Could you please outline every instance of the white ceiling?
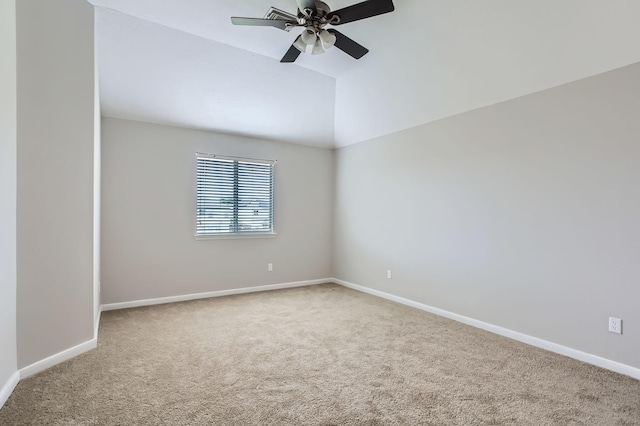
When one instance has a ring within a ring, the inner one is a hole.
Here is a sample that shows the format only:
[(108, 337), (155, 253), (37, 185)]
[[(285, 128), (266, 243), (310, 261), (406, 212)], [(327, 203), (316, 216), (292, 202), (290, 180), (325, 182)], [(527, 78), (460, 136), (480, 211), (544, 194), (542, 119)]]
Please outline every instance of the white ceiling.
[[(624, 0), (395, 0), (396, 12), (340, 26), (341, 31), (371, 50), (358, 62), (335, 48), (320, 56), (301, 55), (295, 64), (279, 64), (279, 60), (300, 31), (286, 32), (272, 28), (232, 26), (230, 16), (262, 17), (270, 6), (293, 12), (296, 7), (295, 0), (91, 0), (97, 7), (97, 40), (103, 113), (107, 115), (321, 146), (344, 146), (593, 75), (640, 61), (640, 1)], [(349, 0), (328, 0), (333, 11), (356, 2)]]
[[(97, 43), (100, 77), (100, 95), (103, 115), (114, 117), (167, 124), (321, 146), (331, 146), (334, 136), (335, 79), (302, 67), (287, 67), (270, 58), (135, 18), (118, 12), (104, 9), (97, 12), (98, 39)], [(315, 99), (310, 99), (305, 95), (310, 92), (322, 95)], [(304, 114), (304, 108), (310, 108), (311, 112)]]

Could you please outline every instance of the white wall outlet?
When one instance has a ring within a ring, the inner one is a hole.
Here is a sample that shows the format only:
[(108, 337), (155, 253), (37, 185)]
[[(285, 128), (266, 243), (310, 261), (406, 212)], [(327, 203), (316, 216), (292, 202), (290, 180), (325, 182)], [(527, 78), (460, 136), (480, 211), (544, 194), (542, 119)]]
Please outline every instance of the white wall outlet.
[(389, 269), (387, 271), (387, 278), (390, 279), (392, 278), (392, 271), (393, 270)]
[(272, 263), (268, 263), (267, 268), (267, 269), (269, 272), (273, 271), (273, 265)]
[(622, 334), (622, 320), (619, 318), (609, 317), (609, 332), (620, 334)]

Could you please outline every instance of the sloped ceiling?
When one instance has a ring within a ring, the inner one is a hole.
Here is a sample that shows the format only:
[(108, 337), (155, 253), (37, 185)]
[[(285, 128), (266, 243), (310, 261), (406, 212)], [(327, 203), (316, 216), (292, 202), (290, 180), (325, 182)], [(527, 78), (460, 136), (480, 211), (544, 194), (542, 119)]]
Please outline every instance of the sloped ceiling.
[[(303, 67), (282, 67), (280, 63), (268, 57), (129, 16), (115, 11), (103, 9), (97, 12), (98, 39), (97, 43), (102, 113), (107, 116), (151, 122), (321, 146), (331, 146), (334, 136), (335, 79)], [(314, 93), (322, 96), (310, 97)]]
[[(370, 49), (370, 53), (358, 61), (335, 49), (319, 56), (301, 55), (295, 64), (280, 64), (279, 60), (300, 31), (287, 32), (271, 28), (232, 26), (229, 16), (262, 17), (270, 6), (293, 12), (296, 7), (295, 0), (91, 0), (97, 7), (97, 36), (102, 106), (106, 115), (328, 147), (348, 145), (445, 117), (552, 87), (640, 61), (640, 2), (625, 0), (395, 0), (396, 12), (341, 26), (339, 30)], [(346, 0), (327, 1), (334, 11), (355, 2)]]

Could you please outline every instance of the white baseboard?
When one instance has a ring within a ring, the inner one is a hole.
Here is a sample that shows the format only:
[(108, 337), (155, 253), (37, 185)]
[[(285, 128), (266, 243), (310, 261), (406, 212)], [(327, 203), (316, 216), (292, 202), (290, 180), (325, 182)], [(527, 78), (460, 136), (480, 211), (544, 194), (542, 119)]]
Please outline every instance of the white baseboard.
[(612, 371), (626, 375), (640, 380), (640, 368), (634, 367), (561, 345), (495, 325), (481, 321), (408, 299), (334, 278), (332, 282), (358, 291), (379, 297), (415, 308), (440, 316), (444, 317), (512, 339), (559, 354), (590, 364)]
[(21, 369), (16, 374), (16, 380), (12, 387), (10, 387), (11, 381), (3, 387), (0, 396), (4, 397), (5, 393), (7, 398), (13, 390), (19, 379), (24, 379), (34, 375), (60, 363), (75, 357), (81, 354), (97, 347), (97, 340), (100, 320), (102, 311), (175, 302), (182, 301), (247, 293), (280, 289), (298, 287), (333, 282), (331, 278), (312, 280), (252, 287), (210, 292), (152, 299), (140, 300), (136, 301), (101, 305), (99, 313), (94, 325), (94, 338), (90, 340), (39, 361)]
[(2, 408), (17, 385), (20, 380), (20, 373), (16, 370), (2, 388), (0, 390), (0, 410)]
[(97, 347), (97, 340), (95, 338), (68, 349), (48, 357), (40, 361), (34, 363), (19, 370), (20, 375), (20, 379), (24, 379), (34, 375), (60, 363), (75, 357)]
[(0, 390), (0, 410), (21, 379), (25, 379), (60, 363), (75, 357), (81, 354), (97, 347), (97, 340), (99, 324), (101, 316), (101, 309), (96, 319), (94, 327), (94, 335), (93, 339), (53, 355), (19, 370), (14, 373), (6, 384)]
[(332, 278), (321, 279), (293, 282), (241, 288), (183, 295), (133, 301), (107, 304), (101, 305), (101, 311), (106, 311), (154, 305), (200, 299), (218, 297), (241, 294), (281, 289), (299, 287), (334, 282)]

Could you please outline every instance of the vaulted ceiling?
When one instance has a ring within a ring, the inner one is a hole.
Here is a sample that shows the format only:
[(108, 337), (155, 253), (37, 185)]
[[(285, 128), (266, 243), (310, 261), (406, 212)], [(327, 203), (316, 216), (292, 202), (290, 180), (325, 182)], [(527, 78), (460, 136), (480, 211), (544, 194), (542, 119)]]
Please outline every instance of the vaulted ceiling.
[[(395, 0), (395, 12), (340, 26), (339, 30), (371, 50), (358, 61), (334, 48), (321, 55), (302, 54), (293, 65), (278, 62), (301, 30), (283, 31), (274, 28), (233, 26), (230, 16), (263, 17), (271, 5), (294, 14), (297, 6), (295, 0), (90, 0), (97, 8), (97, 49), (99, 62), (101, 103), (104, 115), (327, 147), (344, 146), (614, 69), (640, 61), (640, 2), (628, 0)], [(327, 0), (333, 11), (357, 2), (346, 0)]]

